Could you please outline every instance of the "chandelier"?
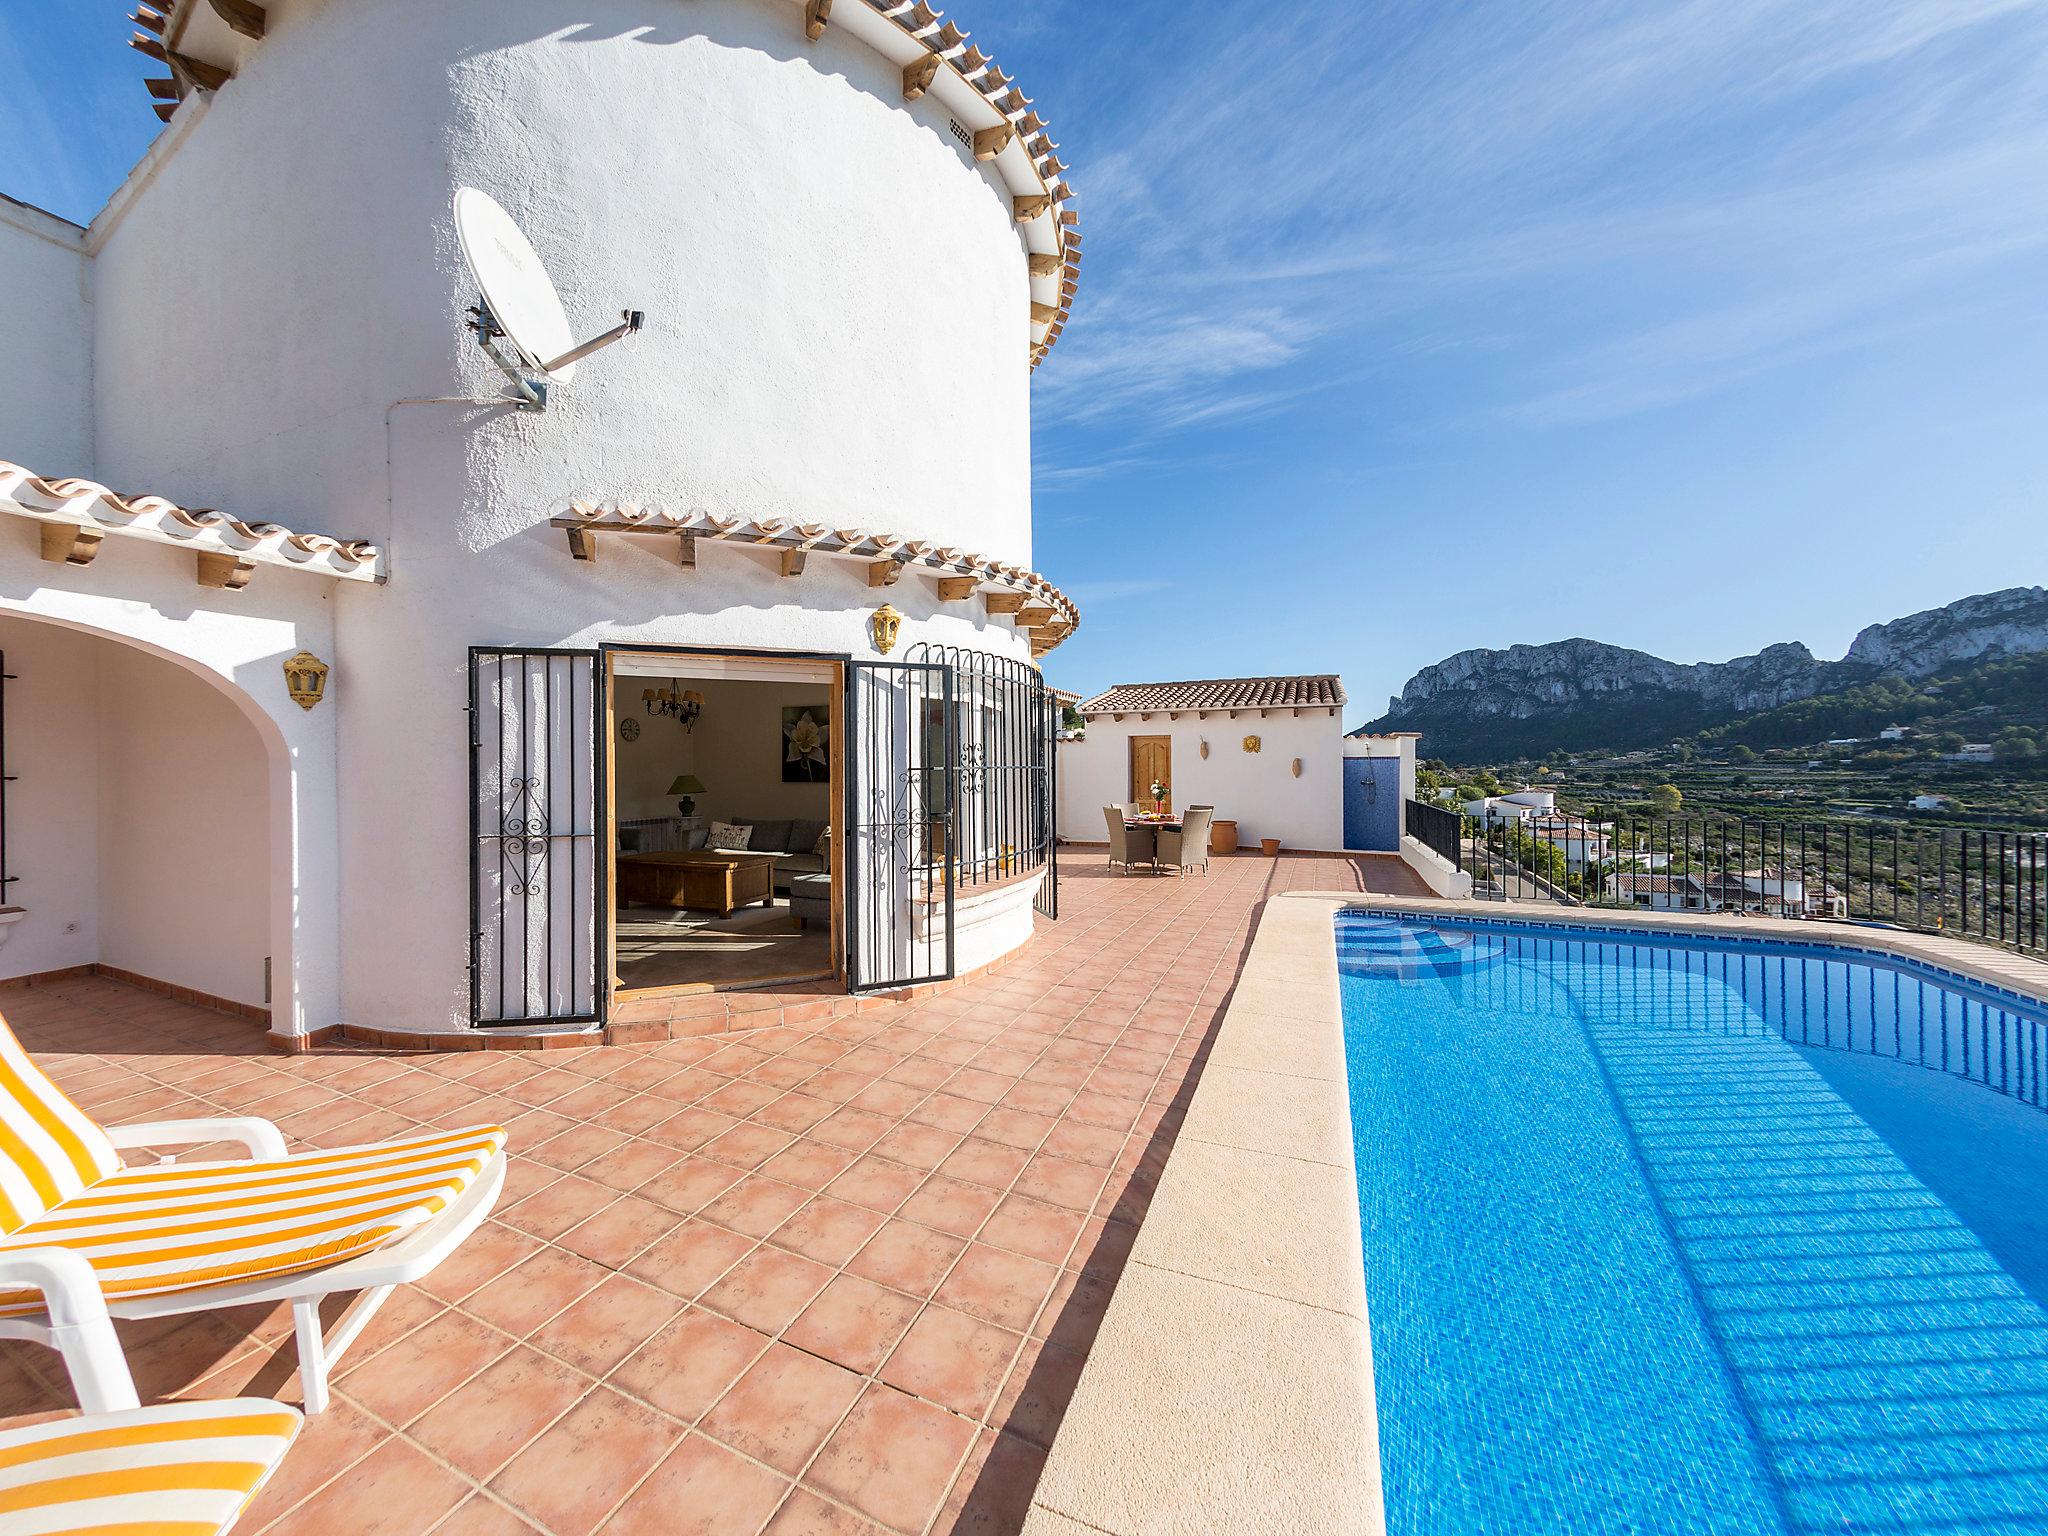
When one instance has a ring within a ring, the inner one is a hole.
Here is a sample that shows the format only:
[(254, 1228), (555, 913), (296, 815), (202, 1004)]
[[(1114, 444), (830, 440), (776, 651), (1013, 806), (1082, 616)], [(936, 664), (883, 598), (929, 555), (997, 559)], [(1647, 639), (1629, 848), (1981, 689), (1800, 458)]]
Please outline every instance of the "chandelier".
[(666, 688), (650, 688), (643, 690), (643, 703), (647, 714), (654, 717), (669, 716), (679, 721), (688, 732), (702, 712), (704, 700), (701, 694), (693, 690), (678, 690), (671, 686)]

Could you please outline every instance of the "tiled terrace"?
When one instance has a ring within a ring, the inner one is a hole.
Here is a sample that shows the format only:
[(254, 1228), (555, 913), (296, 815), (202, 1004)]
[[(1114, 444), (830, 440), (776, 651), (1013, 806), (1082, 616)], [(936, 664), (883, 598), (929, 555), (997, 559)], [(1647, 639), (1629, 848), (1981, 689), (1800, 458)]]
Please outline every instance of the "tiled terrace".
[[(846, 1017), (642, 1047), (417, 1055), (348, 1048), (294, 1059), (267, 1054), (252, 1026), (96, 978), (0, 994), (0, 1009), (79, 1103), (107, 1122), (250, 1112), (276, 1119), (292, 1144), (337, 1145), (484, 1120), (507, 1125), (513, 1157), (505, 1198), (491, 1222), (423, 1285), (396, 1293), (343, 1363), (333, 1407), (309, 1427), (240, 1530), (279, 1533), (747, 1533), (1015, 1531), (1157, 1179), (1263, 898), (1280, 889), (1423, 891), (1398, 859), (1222, 858), (1205, 879), (1110, 875), (1087, 849), (1064, 856), (1061, 920), (1008, 967), (951, 991)], [(143, 1397), (298, 1394), (284, 1316), (201, 1316), (122, 1326)], [(10, 1423), (72, 1402), (53, 1353), (0, 1342), (0, 1410)]]

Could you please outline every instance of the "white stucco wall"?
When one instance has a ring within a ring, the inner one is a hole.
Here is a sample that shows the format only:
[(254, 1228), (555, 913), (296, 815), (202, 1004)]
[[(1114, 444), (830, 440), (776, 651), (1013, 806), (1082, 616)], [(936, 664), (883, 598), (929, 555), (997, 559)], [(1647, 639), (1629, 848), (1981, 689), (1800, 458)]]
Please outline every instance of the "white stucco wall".
[(83, 230), (59, 218), (0, 196), (0, 456), (47, 477), (92, 477), (90, 275)]
[(99, 961), (125, 970), (252, 1006), (265, 1006), (264, 963), (270, 948), (269, 782), (265, 748), (254, 727), (217, 687), (190, 672), (131, 647), (102, 641), (98, 669)]
[[(324, 923), (322, 974), (298, 967), (309, 1019), (431, 1029), (468, 1021), (467, 648), (642, 642), (873, 655), (866, 619), (886, 599), (906, 615), (897, 658), (923, 639), (1028, 655), (1025, 638), (974, 603), (940, 604), (930, 577), (872, 591), (858, 566), (819, 556), (793, 581), (765, 553), (705, 542), (690, 573), (660, 544), (605, 540), (596, 563), (574, 563), (548, 519), (585, 498), (874, 529), (1030, 565), (1028, 283), (1008, 189), (956, 139), (938, 101), (903, 102), (899, 70), (836, 27), (806, 43), (799, 8), (744, 0), (605, 0), (571, 17), (545, 0), (276, 0), (226, 88), (182, 108), (153, 160), (92, 229), (92, 455), (97, 479), (258, 520), (378, 541), (390, 551), (391, 582), (376, 590), (262, 575), (249, 593), (194, 601), (187, 558), (163, 611), (106, 612), (89, 570), (0, 590), (6, 600), (160, 643), (229, 678), (281, 693), (276, 663), (302, 645), (334, 663), (329, 705), (301, 722), (262, 707), (300, 771), (273, 787), (273, 814), (296, 828), (297, 930)], [(462, 323), (475, 294), (461, 266), (447, 211), (457, 186), (478, 185), (514, 210), (555, 274), (576, 331), (600, 332), (628, 305), (648, 312), (643, 336), (588, 360), (542, 416), (430, 397), (497, 395), (502, 384)], [(204, 387), (164, 388), (163, 360)], [(290, 613), (263, 606), (294, 587)], [(311, 779), (298, 753), (327, 757)]]
[(7, 787), (6, 872), (15, 877), (2, 900), (25, 907), (27, 915), (6, 928), (0, 951), (0, 978), (20, 977), (89, 964), (99, 959), (99, 917), (97, 884), (98, 800), (93, 781), (98, 749), (98, 641), (77, 631), (0, 616), (0, 654), (11, 677), (5, 682), (5, 772), (14, 777)]
[[(1255, 848), (1263, 838), (1278, 837), (1286, 848), (1338, 851), (1342, 846), (1342, 719), (1324, 712), (1294, 716), (1283, 711), (1270, 714), (1153, 715), (1152, 719), (1091, 717), (1083, 740), (1061, 742), (1058, 749), (1059, 834), (1065, 839), (1099, 844), (1107, 837), (1101, 807), (1129, 799), (1129, 740), (1139, 734), (1171, 737), (1174, 805), (1214, 804), (1217, 818), (1237, 820), (1241, 845)], [(1255, 754), (1242, 750), (1243, 737), (1259, 735), (1262, 749)], [(1295, 757), (1303, 763), (1299, 779), (1290, 770)], [(1205, 737), (1211, 751), (1205, 761), (1199, 751)]]
[[(265, 795), (235, 805), (236, 825), (261, 844), (268, 952), (273, 958), (273, 1028), (283, 1032), (320, 1028), (338, 1021), (338, 857), (336, 841), (335, 700), (348, 689), (343, 669), (330, 678), (328, 702), (310, 713), (289, 701), (280, 664), (301, 648), (329, 658), (335, 654), (331, 581), (277, 570), (260, 570), (244, 592), (226, 594), (198, 587), (191, 553), (110, 536), (91, 565), (81, 568), (42, 562), (36, 527), (22, 519), (0, 518), (0, 618), (39, 620), (23, 630), (81, 633), (138, 647), (201, 681), (239, 714), (262, 747)], [(62, 760), (71, 793), (98, 800), (98, 761), (79, 741)], [(214, 772), (201, 755), (202, 781), (154, 784), (153, 791), (171, 800), (241, 783), (233, 771)], [(10, 831), (21, 829), (26, 811), (18, 797), (9, 801)], [(11, 942), (3, 954), (14, 975), (27, 972)], [(20, 886), (15, 901), (33, 904)]]

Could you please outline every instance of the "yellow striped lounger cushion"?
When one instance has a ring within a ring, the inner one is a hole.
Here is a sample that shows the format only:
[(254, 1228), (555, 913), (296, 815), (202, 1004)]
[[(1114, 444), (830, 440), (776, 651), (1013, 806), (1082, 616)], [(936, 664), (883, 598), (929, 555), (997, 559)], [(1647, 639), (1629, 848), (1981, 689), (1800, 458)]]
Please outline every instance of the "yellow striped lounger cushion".
[(12, 1233), (56, 1205), (120, 1169), (121, 1157), (98, 1126), (71, 1102), (31, 1060), (5, 1022), (0, 1019), (0, 1234)]
[(277, 1466), (301, 1427), (299, 1411), (264, 1398), (162, 1405), (51, 1422), (0, 1433), (0, 1536), (45, 1536), (89, 1532), (97, 1536), (217, 1536), (230, 1528)]
[[(93, 1266), (109, 1301), (265, 1278), (316, 1269), (368, 1251), (442, 1212), (475, 1181), (505, 1144), (503, 1128), (484, 1126), (361, 1147), (303, 1153), (279, 1160), (171, 1164), (120, 1169), (0, 1239), (0, 1252), (52, 1243), (78, 1253)], [(39, 1293), (0, 1291), (0, 1316), (41, 1311)]]

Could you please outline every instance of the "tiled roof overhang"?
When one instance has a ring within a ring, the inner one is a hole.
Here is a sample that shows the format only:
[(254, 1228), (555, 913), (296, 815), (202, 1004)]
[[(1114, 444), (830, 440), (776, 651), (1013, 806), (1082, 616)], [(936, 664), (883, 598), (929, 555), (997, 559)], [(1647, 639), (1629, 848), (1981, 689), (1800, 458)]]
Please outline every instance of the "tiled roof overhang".
[(14, 463), (0, 459), (0, 515), (20, 516), (42, 524), (44, 557), (82, 566), (96, 557), (100, 543), (109, 535), (189, 549), (200, 555), (201, 584), (237, 588), (245, 585), (255, 566), (275, 566), (343, 580), (381, 582), (386, 576), (383, 550), (365, 541), (345, 541), (317, 533), (304, 533), (270, 522), (246, 522), (212, 509), (187, 509), (156, 495), (124, 497), (97, 482), (75, 478), (45, 479)]
[[(1030, 98), (953, 23), (923, 0), (767, 0), (790, 14), (794, 25), (813, 41), (837, 25), (900, 69), (904, 100), (930, 95), (971, 135), (970, 149), (1007, 190), (1029, 263), (1031, 366), (1035, 369), (1063, 333), (1078, 281), (1081, 239), (1065, 166)], [(128, 17), (135, 27), (129, 44), (167, 67), (169, 74), (146, 80), (158, 116), (169, 122), (180, 102), (195, 92), (217, 90), (231, 78), (245, 49), (261, 41), (268, 21), (265, 7), (252, 0), (142, 0)]]
[(1079, 610), (1070, 598), (1040, 575), (1025, 568), (961, 550), (888, 533), (769, 518), (720, 517), (700, 507), (682, 513), (628, 502), (605, 506), (580, 501), (551, 522), (567, 534), (570, 551), (577, 559), (594, 559), (600, 536), (661, 535), (679, 539), (683, 565), (694, 567), (696, 541), (709, 539), (779, 554), (784, 576), (800, 577), (811, 553), (863, 564), (870, 587), (894, 586), (906, 570), (934, 578), (939, 600), (947, 602), (981, 598), (990, 616), (1006, 616), (1019, 630), (1029, 631), (1034, 656), (1049, 652), (1079, 627)]
[(1081, 703), (1078, 708), (1083, 715), (1142, 713), (1206, 713), (1263, 712), (1285, 709), (1339, 709), (1347, 700), (1337, 676), (1330, 674), (1218, 679), (1118, 685)]

